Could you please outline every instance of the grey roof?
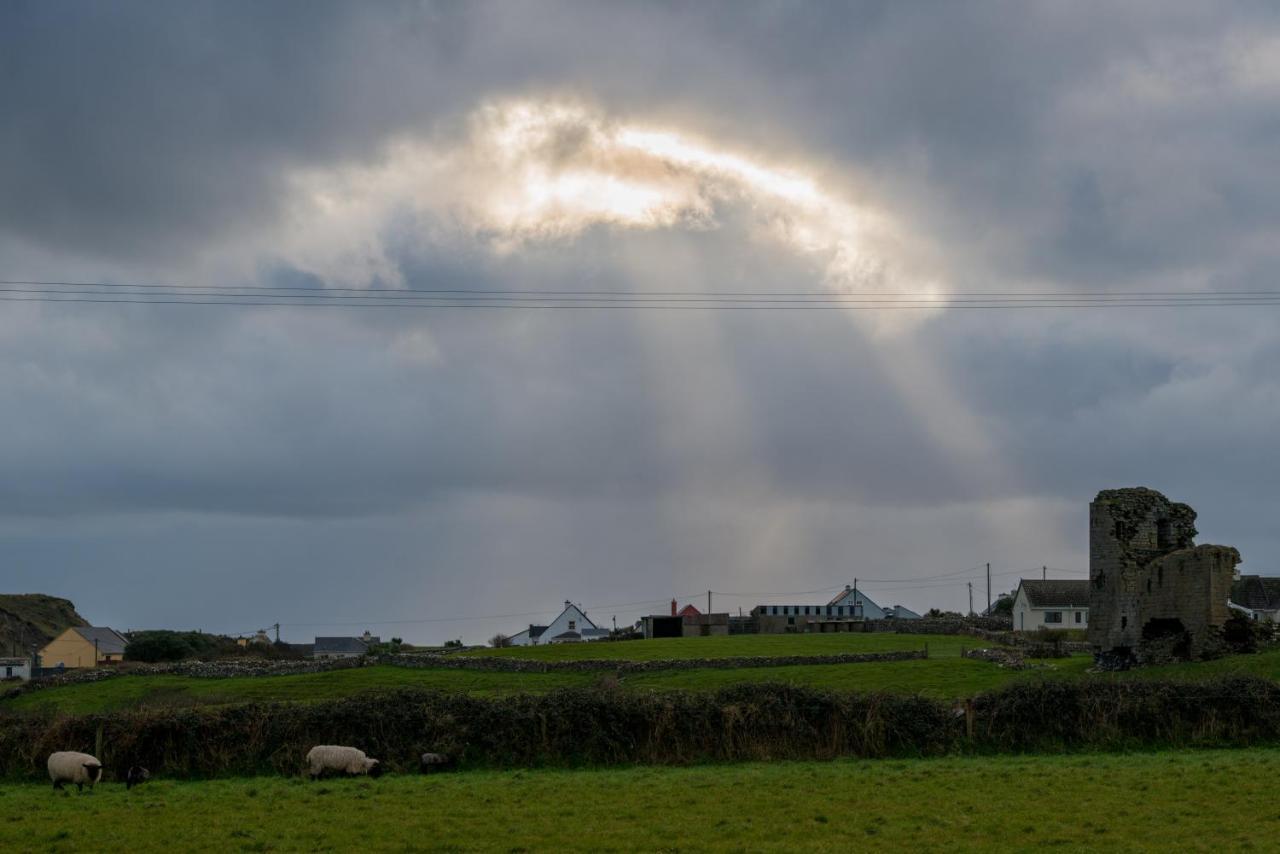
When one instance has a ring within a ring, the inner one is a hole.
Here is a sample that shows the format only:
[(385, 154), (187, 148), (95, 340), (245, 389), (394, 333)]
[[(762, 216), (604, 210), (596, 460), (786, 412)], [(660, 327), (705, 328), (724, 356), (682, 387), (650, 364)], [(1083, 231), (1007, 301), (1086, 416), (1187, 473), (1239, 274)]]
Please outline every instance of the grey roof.
[(315, 637), (314, 654), (338, 653), (351, 654), (363, 654), (367, 649), (369, 644), (375, 644), (380, 643), (380, 638), (372, 637), (368, 643), (357, 637)]
[(98, 654), (123, 654), (128, 641), (113, 629), (106, 627), (74, 627), (76, 632), (91, 643), (96, 643)]
[(1273, 610), (1280, 609), (1280, 577), (1272, 577), (1253, 575), (1245, 575), (1233, 583), (1229, 597), (1231, 602), (1252, 610)]
[(548, 627), (544, 625), (540, 626), (531, 624), (528, 630), (530, 637), (534, 639), (538, 638), (544, 633)]
[(577, 631), (566, 631), (553, 637), (552, 640), (580, 640), (582, 636)]
[(1036, 608), (1053, 607), (1089, 607), (1089, 580), (1034, 580), (1022, 579), (1021, 585), (1031, 606)]

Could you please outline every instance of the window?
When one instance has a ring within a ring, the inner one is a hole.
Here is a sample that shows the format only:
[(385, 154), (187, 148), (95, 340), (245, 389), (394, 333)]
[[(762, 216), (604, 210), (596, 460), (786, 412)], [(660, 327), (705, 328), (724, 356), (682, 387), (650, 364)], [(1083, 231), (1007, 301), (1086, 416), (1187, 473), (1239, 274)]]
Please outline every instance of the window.
[(777, 614), (778, 616), (778, 606), (772, 606), (772, 615), (776, 616)]
[(572, 631), (576, 630), (576, 620), (570, 620), (568, 626), (569, 630)]
[(1079, 625), (1082, 621), (1082, 612), (1076, 610), (1075, 615), (1075, 623)]
[(845, 612), (845, 607), (843, 606), (838, 606), (837, 610), (838, 612), (838, 616), (844, 616)]
[(5, 674), (6, 678), (13, 677), (13, 670), (12, 666), (6, 666), (6, 670)]
[(1044, 622), (1047, 624), (1051, 623), (1055, 624), (1059, 624), (1063, 622), (1063, 616), (1061, 611), (1046, 611), (1044, 617)]

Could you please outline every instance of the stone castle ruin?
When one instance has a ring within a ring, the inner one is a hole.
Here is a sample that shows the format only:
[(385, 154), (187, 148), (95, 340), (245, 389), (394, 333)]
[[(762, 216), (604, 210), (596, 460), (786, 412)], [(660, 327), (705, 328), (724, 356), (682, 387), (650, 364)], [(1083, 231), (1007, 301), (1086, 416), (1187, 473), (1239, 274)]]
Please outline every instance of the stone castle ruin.
[(1171, 502), (1161, 493), (1144, 487), (1101, 491), (1090, 505), (1090, 605), (1087, 636), (1100, 666), (1118, 668), (1163, 658), (1200, 658), (1211, 652), (1229, 615), (1228, 600), (1240, 555), (1234, 547), (1194, 544), (1196, 513), (1189, 505)]

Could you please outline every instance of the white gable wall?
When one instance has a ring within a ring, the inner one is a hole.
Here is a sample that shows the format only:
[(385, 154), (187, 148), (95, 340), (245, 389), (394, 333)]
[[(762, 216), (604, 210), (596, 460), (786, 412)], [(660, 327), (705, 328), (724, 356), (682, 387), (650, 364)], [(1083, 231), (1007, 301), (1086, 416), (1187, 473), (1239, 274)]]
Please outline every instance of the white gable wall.
[(564, 611), (554, 620), (548, 626), (538, 641), (542, 643), (552, 642), (555, 637), (565, 632), (572, 631), (581, 633), (584, 628), (597, 628), (576, 605), (567, 604)]
[(829, 614), (835, 615), (839, 613), (835, 609), (841, 606), (845, 606), (844, 617), (859, 616), (869, 620), (885, 618), (885, 611), (867, 596), (864, 592), (855, 589), (847, 592), (839, 599), (831, 603)]

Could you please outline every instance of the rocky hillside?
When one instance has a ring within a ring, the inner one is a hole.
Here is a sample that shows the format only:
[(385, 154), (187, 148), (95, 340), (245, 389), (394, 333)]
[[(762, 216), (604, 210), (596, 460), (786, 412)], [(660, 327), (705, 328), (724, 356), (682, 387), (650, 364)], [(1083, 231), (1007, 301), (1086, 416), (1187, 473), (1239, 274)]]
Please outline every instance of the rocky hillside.
[(72, 602), (68, 600), (41, 594), (0, 594), (0, 656), (21, 655), (28, 653), (33, 645), (43, 646), (67, 628), (90, 624), (77, 613)]

